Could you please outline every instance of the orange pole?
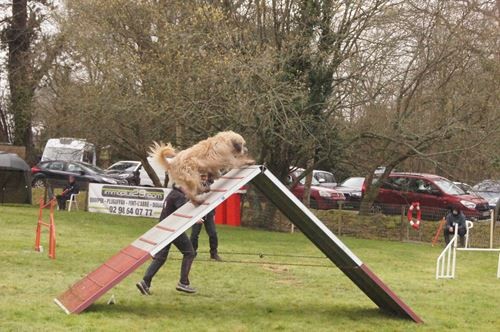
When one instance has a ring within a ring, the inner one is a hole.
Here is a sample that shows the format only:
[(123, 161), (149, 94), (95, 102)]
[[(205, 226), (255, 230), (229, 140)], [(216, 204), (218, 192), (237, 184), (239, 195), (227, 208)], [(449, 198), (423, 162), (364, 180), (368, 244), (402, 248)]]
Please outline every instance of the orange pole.
[(437, 242), (440, 234), (445, 222), (445, 218), (443, 217), (440, 222), (438, 228), (434, 237), (433, 236), (432, 245), (433, 247)]
[[(44, 204), (43, 199), (41, 199), (36, 231), (35, 246), (35, 251), (40, 252), (41, 246), (40, 247), (41, 237), (41, 232), (42, 226), (48, 227), (49, 231), (49, 252), (48, 256), (53, 259), (55, 259), (56, 235), (55, 231), (54, 212), (54, 208), (56, 205), (55, 199), (51, 199), (47, 204)], [(42, 218), (43, 216), (43, 209), (48, 206), (50, 206), (49, 223), (45, 223)]]
[(49, 256), (51, 259), (55, 259), (55, 256), (56, 238), (54, 218), (54, 208), (56, 203), (52, 200), (50, 207), (50, 215), (49, 236)]
[(36, 251), (40, 251), (40, 242), (42, 222), (42, 214), (43, 210), (42, 210), (44, 205), (43, 203), (43, 199), (40, 199), (40, 205), (39, 214), (38, 218), (36, 231), (35, 248)]

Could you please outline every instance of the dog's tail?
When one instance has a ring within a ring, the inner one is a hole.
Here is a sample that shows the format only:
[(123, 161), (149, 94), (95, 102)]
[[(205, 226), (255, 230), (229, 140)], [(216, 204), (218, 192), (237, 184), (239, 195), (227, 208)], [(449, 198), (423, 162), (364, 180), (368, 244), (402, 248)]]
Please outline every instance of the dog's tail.
[(168, 171), (170, 168), (170, 164), (167, 160), (166, 158), (170, 158), (175, 157), (176, 153), (176, 152), (172, 145), (169, 142), (166, 146), (163, 142), (158, 143), (153, 141), (154, 145), (150, 147), (149, 155), (156, 161), (166, 170)]

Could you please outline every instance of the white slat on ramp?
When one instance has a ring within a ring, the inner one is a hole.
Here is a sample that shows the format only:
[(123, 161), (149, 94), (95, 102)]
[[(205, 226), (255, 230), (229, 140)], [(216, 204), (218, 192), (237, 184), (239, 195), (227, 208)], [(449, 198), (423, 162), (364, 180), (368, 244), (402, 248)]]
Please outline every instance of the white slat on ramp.
[(204, 204), (196, 207), (189, 202), (161, 222), (96, 270), (80, 281), (54, 301), (67, 313), (79, 313), (89, 306), (103, 294), (146, 261), (149, 256), (153, 256), (241, 187), (250, 182), (254, 185), (273, 203), (335, 264), (374, 302), (383, 310), (419, 323), (423, 321), (394, 293), (311, 212), (271, 173), (262, 166), (253, 166), (248, 168), (234, 169), (213, 184)]

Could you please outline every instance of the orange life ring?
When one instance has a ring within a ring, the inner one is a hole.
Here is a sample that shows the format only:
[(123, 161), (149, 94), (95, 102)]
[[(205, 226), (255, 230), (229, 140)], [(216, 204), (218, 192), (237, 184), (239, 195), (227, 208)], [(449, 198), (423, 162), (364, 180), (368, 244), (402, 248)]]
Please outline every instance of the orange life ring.
[[(421, 219), (421, 214), (420, 203), (418, 202), (412, 202), (408, 210), (407, 217), (410, 224), (414, 229), (418, 230), (420, 225)], [(414, 220), (413, 216), (413, 212), (414, 208), (417, 212), (416, 220)]]

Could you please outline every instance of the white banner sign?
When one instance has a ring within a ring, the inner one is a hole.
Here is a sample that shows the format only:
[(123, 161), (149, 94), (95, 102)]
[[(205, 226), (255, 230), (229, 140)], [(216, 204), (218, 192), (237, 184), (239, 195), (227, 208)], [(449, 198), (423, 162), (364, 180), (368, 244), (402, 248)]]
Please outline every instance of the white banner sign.
[(92, 212), (144, 217), (159, 218), (163, 206), (163, 202), (171, 189), (165, 188), (134, 187), (103, 184), (89, 183), (88, 207), (88, 211)]

